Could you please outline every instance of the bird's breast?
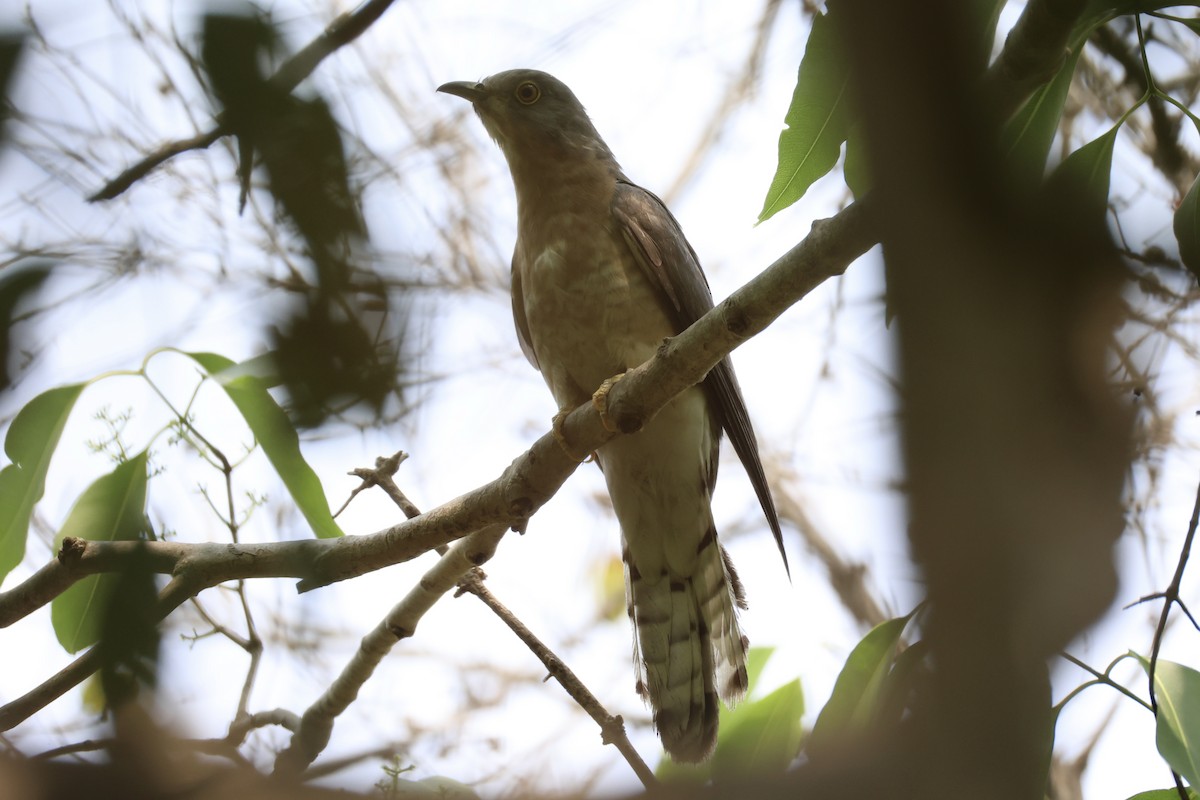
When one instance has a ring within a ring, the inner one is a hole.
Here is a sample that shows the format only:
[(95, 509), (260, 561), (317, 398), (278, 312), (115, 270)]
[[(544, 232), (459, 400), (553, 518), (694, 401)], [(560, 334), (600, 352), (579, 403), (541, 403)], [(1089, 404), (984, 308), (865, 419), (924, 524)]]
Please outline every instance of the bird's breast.
[(651, 284), (618, 232), (604, 224), (589, 224), (584, 215), (563, 212), (545, 219), (540, 230), (522, 230), (518, 244), (524, 305), (531, 342), (546, 381), (560, 406), (574, 405), (585, 401), (603, 380), (651, 358), (662, 339), (674, 333)]

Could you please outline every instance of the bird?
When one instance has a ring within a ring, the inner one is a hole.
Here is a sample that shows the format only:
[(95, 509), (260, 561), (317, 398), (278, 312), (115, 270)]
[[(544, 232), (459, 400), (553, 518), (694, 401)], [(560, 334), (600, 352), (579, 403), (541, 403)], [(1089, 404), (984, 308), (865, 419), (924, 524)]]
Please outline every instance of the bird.
[[(517, 200), (517, 234), (512, 261), (512, 307), (518, 341), (525, 356), (541, 373), (559, 408), (554, 431), (568, 412), (592, 400), (608, 428), (604, 404), (607, 391), (624, 372), (652, 358), (664, 339), (677, 335), (713, 307), (711, 292), (694, 250), (662, 199), (629, 180), (574, 93), (560, 80), (540, 70), (513, 69), (480, 80), (444, 83), (437, 90), (469, 101), (507, 160)], [(748, 474), (787, 568), (780, 525), (742, 394), (728, 357), (712, 369), (701, 385), (684, 390), (635, 433), (613, 438), (595, 452), (621, 530), (628, 613), (633, 625), (636, 690), (651, 706), (654, 725), (666, 752), (678, 763), (703, 763), (716, 747), (720, 699), (732, 707), (747, 692), (746, 640), (737, 617), (747, 606), (744, 589), (729, 555), (719, 541), (711, 509), (721, 433), (726, 431)]]

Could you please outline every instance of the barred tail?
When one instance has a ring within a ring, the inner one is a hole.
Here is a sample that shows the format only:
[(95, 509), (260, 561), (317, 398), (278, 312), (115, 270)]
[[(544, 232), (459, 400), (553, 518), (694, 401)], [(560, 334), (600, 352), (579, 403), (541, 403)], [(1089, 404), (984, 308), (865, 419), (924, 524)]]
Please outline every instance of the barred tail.
[(627, 545), (624, 549), (630, 617), (635, 627), (635, 661), (639, 673), (638, 692), (651, 703), (656, 727), (666, 750), (675, 761), (693, 763), (705, 760), (715, 748), (718, 724), (719, 699), (731, 705), (742, 699), (747, 685), (745, 654), (747, 643), (738, 626), (735, 609), (746, 607), (742, 587), (711, 522), (696, 548), (696, 558), (691, 575), (673, 574), (666, 561), (654, 576), (641, 572)]

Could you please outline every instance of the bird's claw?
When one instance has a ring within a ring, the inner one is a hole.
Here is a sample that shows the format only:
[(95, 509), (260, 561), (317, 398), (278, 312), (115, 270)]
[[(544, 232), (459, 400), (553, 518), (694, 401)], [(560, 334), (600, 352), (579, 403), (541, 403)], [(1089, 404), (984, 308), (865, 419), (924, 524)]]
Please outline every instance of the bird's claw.
[(594, 460), (595, 454), (591, 453), (581, 458), (574, 453), (569, 446), (563, 431), (563, 426), (568, 415), (574, 409), (570, 408), (563, 408), (558, 411), (552, 419), (552, 435), (569, 458), (580, 463), (585, 463)]
[(600, 386), (593, 395), (592, 402), (599, 415), (603, 427), (610, 432), (619, 432), (620, 428), (612, 422), (609, 416), (607, 405), (608, 395), (612, 387), (626, 375), (622, 372), (604, 380)]

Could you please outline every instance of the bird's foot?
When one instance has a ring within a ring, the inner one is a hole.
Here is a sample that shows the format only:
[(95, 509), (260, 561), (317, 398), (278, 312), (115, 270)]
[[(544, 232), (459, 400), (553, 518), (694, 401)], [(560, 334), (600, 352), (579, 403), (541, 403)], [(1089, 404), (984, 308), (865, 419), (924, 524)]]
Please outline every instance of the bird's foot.
[(573, 453), (569, 446), (563, 431), (563, 426), (567, 417), (574, 408), (567, 407), (559, 410), (552, 419), (552, 435), (569, 458), (580, 463), (585, 463), (594, 459), (595, 453), (590, 453), (583, 457), (579, 457), (577, 454)]
[(598, 413), (603, 427), (610, 432), (619, 432), (620, 428), (610, 420), (607, 406), (608, 394), (613, 386), (627, 374), (622, 372), (603, 381), (601, 385), (593, 394), (592, 402)]

